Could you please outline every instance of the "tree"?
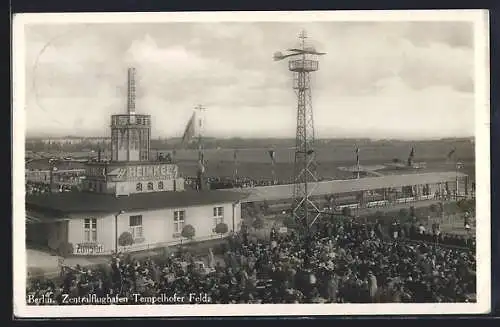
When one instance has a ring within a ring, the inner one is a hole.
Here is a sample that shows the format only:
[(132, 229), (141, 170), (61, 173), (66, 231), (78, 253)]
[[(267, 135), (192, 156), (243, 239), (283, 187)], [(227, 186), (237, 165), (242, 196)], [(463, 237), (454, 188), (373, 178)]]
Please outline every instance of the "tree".
[(227, 224), (223, 222), (219, 223), (218, 223), (215, 228), (215, 231), (218, 235), (219, 233), (222, 239), (223, 235), (227, 233), (229, 229)]
[(118, 240), (118, 242), (119, 246), (124, 247), (130, 246), (133, 245), (134, 241), (132, 234), (129, 232), (123, 232), (120, 236)]
[(193, 226), (188, 224), (183, 227), (181, 234), (181, 236), (190, 240), (192, 240), (195, 236), (195, 230)]
[(264, 221), (261, 217), (257, 217), (257, 219), (256, 217), (252, 224), (252, 227), (256, 229), (262, 229), (264, 226)]

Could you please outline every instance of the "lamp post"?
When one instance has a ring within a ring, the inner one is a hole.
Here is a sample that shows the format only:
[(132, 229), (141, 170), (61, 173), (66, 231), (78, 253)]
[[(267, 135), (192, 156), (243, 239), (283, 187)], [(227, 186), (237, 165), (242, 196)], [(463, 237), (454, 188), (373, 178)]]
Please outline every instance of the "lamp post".
[(124, 210), (120, 210), (119, 212), (115, 214), (115, 254), (118, 255), (118, 216), (125, 213), (125, 211)]

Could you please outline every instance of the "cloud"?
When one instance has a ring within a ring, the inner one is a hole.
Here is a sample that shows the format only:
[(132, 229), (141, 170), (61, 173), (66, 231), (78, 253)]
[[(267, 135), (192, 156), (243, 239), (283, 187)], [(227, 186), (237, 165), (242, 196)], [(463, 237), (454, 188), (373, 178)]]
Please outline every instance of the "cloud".
[[(127, 66), (137, 67), (137, 112), (151, 114), (153, 118), (153, 136), (180, 136), (195, 104), (201, 103), (207, 106), (207, 133), (219, 136), (293, 136), (295, 129), (296, 96), (292, 88), (292, 74), (288, 71), (286, 62), (274, 62), (271, 55), (276, 51), (295, 46), (294, 36), (302, 28), (306, 28), (318, 49), (329, 53), (320, 59), (320, 71), (314, 74), (312, 79), (316, 129), (318, 136), (372, 136), (385, 137), (470, 135), (473, 131), (473, 51), (467, 25), (451, 23), (312, 23), (268, 23), (193, 24), (142, 24), (134, 25), (112, 24), (90, 25), (67, 29), (62, 27), (41, 29), (29, 33), (26, 62), (28, 131), (35, 132), (47, 130), (63, 134), (108, 134), (109, 115), (125, 111)], [(457, 32), (452, 26), (460, 26)]]

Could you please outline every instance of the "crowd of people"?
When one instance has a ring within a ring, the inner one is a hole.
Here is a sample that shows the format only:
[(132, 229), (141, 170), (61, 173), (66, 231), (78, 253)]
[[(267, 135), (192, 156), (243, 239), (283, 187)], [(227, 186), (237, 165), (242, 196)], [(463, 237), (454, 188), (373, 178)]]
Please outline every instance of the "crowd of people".
[(449, 246), (436, 242), (409, 242), (414, 237), (423, 237), (419, 231), (408, 236), (393, 235), (388, 237), (375, 225), (363, 224), (351, 220), (328, 223), (306, 238), (297, 232), (281, 234), (274, 229), (266, 242), (250, 236), (246, 228), (239, 233), (228, 237), (222, 249), (215, 256), (211, 249), (205, 258), (209, 269), (199, 269), (198, 259), (188, 251), (179, 251), (173, 254), (138, 260), (122, 254), (113, 258), (109, 265), (89, 270), (78, 267), (62, 271), (60, 281), (30, 280), (26, 294), (34, 298), (49, 294), (53, 304), (64, 304), (64, 293), (74, 298), (94, 294), (98, 296), (115, 295), (130, 299), (129, 304), (137, 304), (137, 295), (161, 298), (162, 294), (179, 294), (187, 297), (178, 304), (200, 303), (190, 298), (189, 294), (207, 294), (204, 303), (373, 303), (401, 302), (424, 303), (474, 301), (476, 285), (475, 272), (476, 266), (475, 251), (463, 247)]

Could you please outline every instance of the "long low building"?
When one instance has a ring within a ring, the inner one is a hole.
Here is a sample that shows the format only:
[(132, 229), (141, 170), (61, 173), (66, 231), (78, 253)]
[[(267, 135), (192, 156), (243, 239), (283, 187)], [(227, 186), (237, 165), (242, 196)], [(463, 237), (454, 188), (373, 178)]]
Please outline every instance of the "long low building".
[[(430, 173), (417, 173), (397, 175), (389, 175), (378, 177), (369, 177), (357, 179), (325, 181), (318, 182), (310, 185), (311, 193), (311, 197), (323, 197), (332, 195), (351, 194), (363, 194), (368, 192), (380, 194), (388, 199), (392, 196), (396, 200), (420, 197), (443, 196), (449, 196), (453, 195), (464, 196), (468, 195), (471, 190), (471, 184), (467, 175), (457, 172), (432, 172)], [(283, 201), (290, 200), (293, 196), (294, 184), (287, 184), (283, 185), (278, 185), (236, 189), (238, 191), (248, 195), (241, 202)]]
[(239, 201), (245, 195), (235, 192), (209, 191), (185, 191), (183, 192), (162, 192), (135, 194), (118, 197), (111, 195), (88, 192), (74, 192), (38, 195), (26, 197), (27, 241), (57, 251), (61, 244), (72, 243), (74, 255), (87, 255), (108, 254), (117, 250), (123, 250), (118, 241), (121, 234), (129, 231), (134, 241), (132, 245), (127, 246), (127, 250), (142, 250), (178, 244), (186, 240), (181, 234), (185, 225), (194, 226), (195, 234), (192, 240), (199, 241), (220, 237), (216, 232), (215, 228), (218, 223), (225, 223), (230, 231), (239, 229), (241, 222), (241, 211)]

